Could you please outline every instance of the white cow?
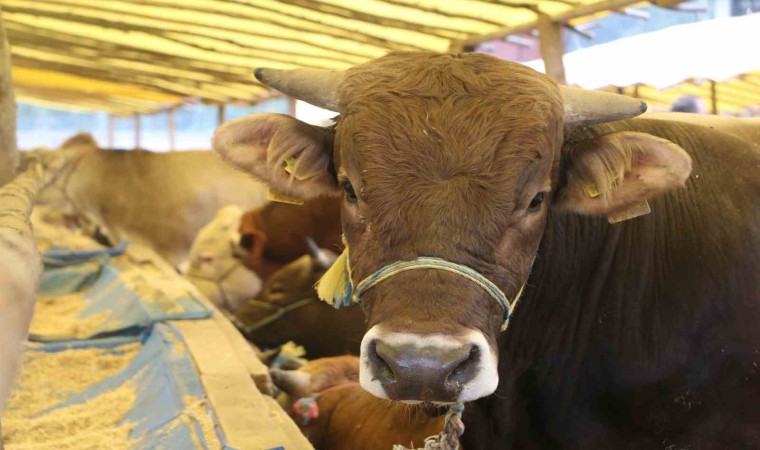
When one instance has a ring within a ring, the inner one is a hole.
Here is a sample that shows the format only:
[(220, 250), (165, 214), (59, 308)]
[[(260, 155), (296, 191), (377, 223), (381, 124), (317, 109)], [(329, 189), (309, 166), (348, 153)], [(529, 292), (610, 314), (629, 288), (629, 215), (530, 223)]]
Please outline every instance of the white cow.
[(267, 187), (249, 176), (231, 168), (212, 152), (200, 151), (157, 153), (145, 151), (100, 150), (91, 135), (82, 133), (69, 139), (57, 150), (48, 152), (43, 159), (59, 153), (74, 159), (74, 164), (63, 172), (53, 184), (41, 193), (39, 203), (60, 211), (98, 230), (114, 243), (124, 240), (131, 240), (150, 246), (175, 266), (185, 259), (194, 239), (202, 227), (212, 220), (218, 210), (231, 204), (246, 209), (261, 207), (268, 201)]
[(240, 237), (239, 228), (241, 218), (244, 212), (241, 208), (232, 205), (219, 210), (213, 220), (201, 229), (190, 250), (188, 260), (180, 264), (180, 271), (210, 300), (219, 308), (232, 312), (244, 305), (246, 301), (255, 297), (262, 289), (262, 281), (259, 276), (245, 267), (239, 257), (244, 250), (239, 247)]

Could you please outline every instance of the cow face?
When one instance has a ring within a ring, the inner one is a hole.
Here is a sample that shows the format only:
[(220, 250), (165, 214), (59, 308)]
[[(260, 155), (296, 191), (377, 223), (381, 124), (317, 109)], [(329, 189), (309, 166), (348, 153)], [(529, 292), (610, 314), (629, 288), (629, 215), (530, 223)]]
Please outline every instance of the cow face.
[[(616, 213), (682, 183), (691, 167), (688, 157), (679, 147), (646, 134), (620, 133), (570, 145), (564, 158), (560, 158), (565, 121), (581, 124), (604, 121), (577, 111), (594, 110), (583, 100), (571, 100), (547, 77), (522, 66), (481, 55), (451, 55), (398, 52), (356, 67), (343, 74), (325, 105), (333, 105), (342, 113), (332, 133), (306, 125), (288, 117), (271, 115), (251, 116), (223, 125), (215, 136), (214, 146), (228, 161), (267, 180), (276, 191), (308, 198), (320, 194), (343, 195), (342, 224), (350, 255), (351, 275), (354, 285), (389, 263), (431, 255), (471, 267), (495, 283), (513, 301), (529, 275), (552, 199), (564, 210), (593, 214)], [(370, 327), (361, 344), (361, 385), (376, 396), (407, 401), (447, 402), (472, 400), (492, 393), (498, 384), (496, 341), (505, 311), (479, 285), (444, 270), (405, 271), (367, 291), (361, 298)], [(629, 117), (641, 112), (637, 103)], [(615, 104), (595, 108), (614, 110)]]
[(185, 276), (218, 307), (234, 312), (261, 291), (263, 283), (257, 274), (245, 268), (240, 259), (244, 251), (238, 247), (240, 236), (238, 229), (243, 212), (238, 206), (231, 205), (219, 210), (212, 221), (200, 230), (189, 252), (188, 259), (180, 265), (180, 271)]

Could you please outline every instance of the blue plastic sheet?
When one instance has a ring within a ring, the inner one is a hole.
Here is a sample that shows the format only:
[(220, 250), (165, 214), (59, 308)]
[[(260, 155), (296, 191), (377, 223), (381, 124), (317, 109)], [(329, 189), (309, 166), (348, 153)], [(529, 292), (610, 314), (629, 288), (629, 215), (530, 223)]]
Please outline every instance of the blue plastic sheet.
[(59, 403), (37, 414), (36, 418), (51, 413), (58, 409), (90, 401), (127, 383), (134, 387), (136, 394), (134, 402), (123, 420), (136, 425), (129, 435), (129, 441), (133, 449), (218, 449), (221, 442), (222, 448), (229, 448), (224, 443), (224, 436), (215, 427), (212, 436), (208, 436), (201, 426), (202, 420), (208, 423), (212, 421), (213, 414), (205, 403), (205, 394), (190, 355), (179, 332), (168, 324), (157, 324), (139, 335), (91, 340), (38, 344), (33, 344), (32, 350), (41, 354), (97, 348), (108, 352), (119, 353), (121, 346), (141, 341), (142, 346), (130, 364), (120, 371), (107, 378), (99, 381), (80, 392), (75, 393)]
[(164, 320), (193, 319), (208, 318), (212, 312), (189, 291), (172, 298), (145, 298), (131, 289), (119, 270), (109, 263), (112, 257), (120, 255), (124, 250), (126, 244), (122, 244), (119, 248), (84, 252), (73, 252), (57, 249), (47, 253), (43, 257), (45, 268), (38, 294), (46, 296), (58, 296), (83, 291), (83, 307), (75, 311), (77, 319), (85, 320), (98, 314), (107, 313), (108, 317), (86, 336), (47, 336), (39, 334), (31, 334), (30, 339), (34, 341), (48, 341), (66, 339), (88, 339), (94, 337), (138, 332), (143, 328)]

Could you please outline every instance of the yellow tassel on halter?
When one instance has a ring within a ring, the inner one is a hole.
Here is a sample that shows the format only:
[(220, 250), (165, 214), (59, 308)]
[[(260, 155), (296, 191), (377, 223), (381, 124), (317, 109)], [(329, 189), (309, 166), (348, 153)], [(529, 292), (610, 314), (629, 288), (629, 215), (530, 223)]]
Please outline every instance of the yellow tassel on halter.
[(317, 285), (317, 292), (320, 299), (332, 305), (336, 308), (343, 306), (349, 306), (353, 299), (353, 288), (351, 278), (348, 251), (347, 245), (345, 249), (341, 254), (318, 282)]

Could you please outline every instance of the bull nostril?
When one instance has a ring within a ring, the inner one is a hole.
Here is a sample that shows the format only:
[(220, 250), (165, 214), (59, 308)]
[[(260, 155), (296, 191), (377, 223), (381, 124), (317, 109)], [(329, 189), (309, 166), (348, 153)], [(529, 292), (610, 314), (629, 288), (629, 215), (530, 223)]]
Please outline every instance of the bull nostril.
[(471, 379), (477, 369), (478, 364), (480, 360), (480, 348), (474, 344), (467, 355), (448, 375), (446, 379), (446, 383), (462, 384)]
[(385, 382), (391, 382), (396, 379), (396, 375), (391, 364), (387, 361), (393, 361), (382, 343), (378, 346), (377, 341), (373, 341), (370, 345), (369, 349), (369, 353), (375, 377)]

